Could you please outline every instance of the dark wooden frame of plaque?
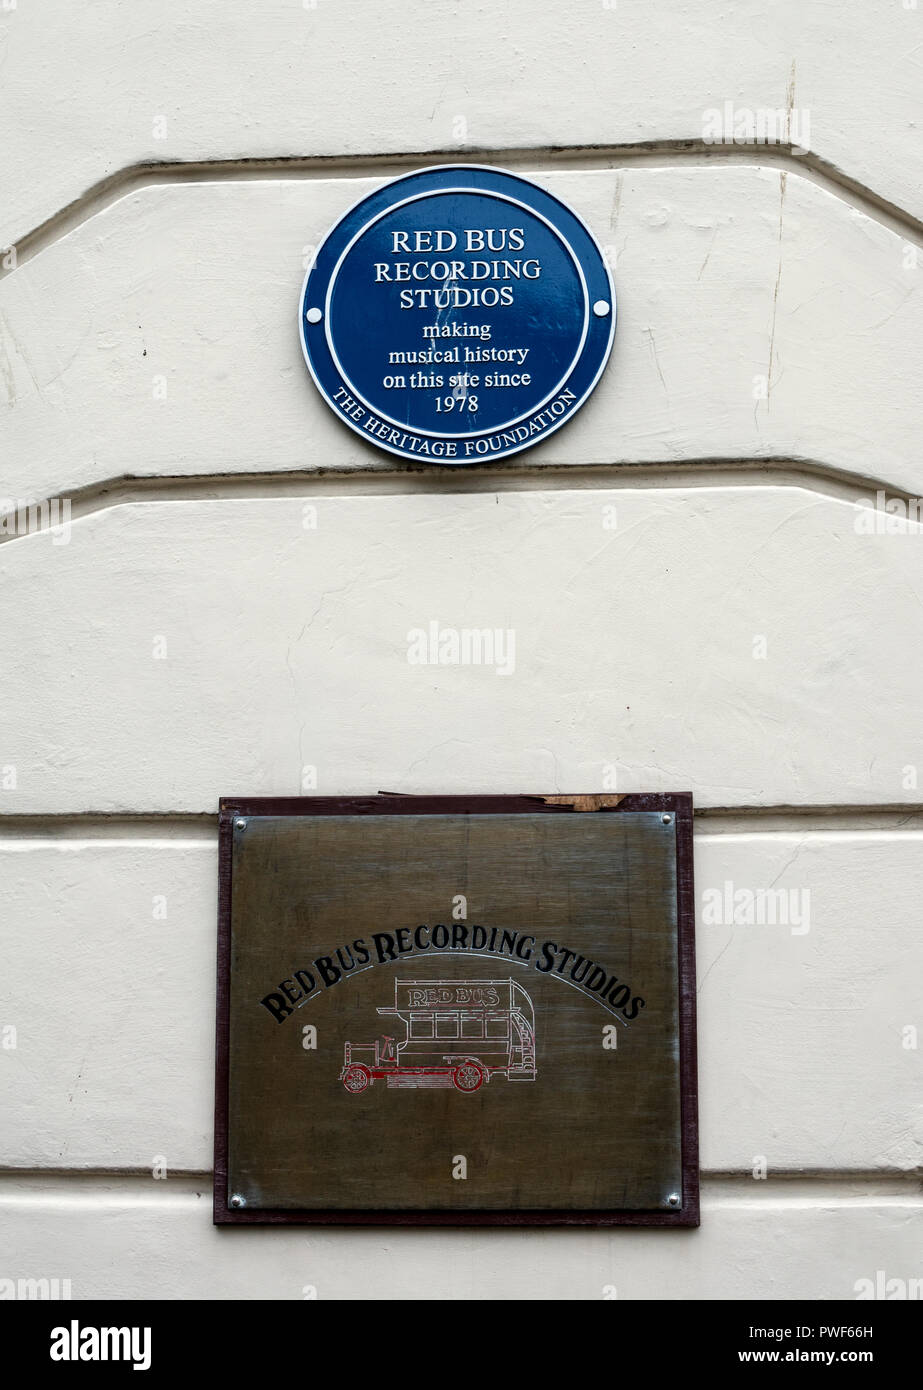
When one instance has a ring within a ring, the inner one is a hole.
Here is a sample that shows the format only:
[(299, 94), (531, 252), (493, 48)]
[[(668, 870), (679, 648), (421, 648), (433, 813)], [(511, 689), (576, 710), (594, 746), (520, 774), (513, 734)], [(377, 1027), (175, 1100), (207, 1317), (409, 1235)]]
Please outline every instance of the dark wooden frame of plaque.
[[(214, 1225), (285, 1224), (461, 1226), (649, 1226), (696, 1227), (700, 1224), (699, 1193), (696, 1023), (695, 916), (693, 877), (693, 810), (691, 793), (656, 794), (492, 795), (413, 795), (380, 793), (371, 796), (222, 798), (219, 804), (219, 878), (214, 1179)], [(453, 814), (614, 814), (625, 812), (671, 812), (675, 817), (677, 909), (679, 1064), (681, 1116), (682, 1181), (681, 1207), (677, 1210), (488, 1210), (340, 1210), (232, 1209), (228, 1204), (228, 1148), (232, 837), (234, 817), (275, 816)]]

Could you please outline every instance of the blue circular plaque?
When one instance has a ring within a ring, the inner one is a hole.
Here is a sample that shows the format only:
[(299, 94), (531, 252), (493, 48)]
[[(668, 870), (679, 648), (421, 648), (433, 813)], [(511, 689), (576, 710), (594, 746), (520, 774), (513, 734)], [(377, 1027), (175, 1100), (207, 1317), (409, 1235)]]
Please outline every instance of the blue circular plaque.
[(300, 302), (300, 334), (305, 359), (317, 386), (336, 415), (366, 440), (401, 457), (451, 465), (470, 464), (518, 452), (539, 442), (568, 421), (591, 393), (608, 359), (615, 327), (616, 303), (610, 274), (598, 245), (580, 218), (562, 202), (526, 179), (487, 166), (437, 166), (392, 181), (351, 208), (325, 238), (305, 279)]

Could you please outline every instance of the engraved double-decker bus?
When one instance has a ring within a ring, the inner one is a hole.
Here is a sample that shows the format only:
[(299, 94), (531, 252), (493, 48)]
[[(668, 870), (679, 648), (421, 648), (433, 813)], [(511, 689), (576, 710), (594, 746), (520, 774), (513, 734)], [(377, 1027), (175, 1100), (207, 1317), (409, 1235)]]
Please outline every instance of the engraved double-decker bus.
[(379, 1007), (376, 1013), (401, 1022), (403, 1036), (385, 1033), (369, 1044), (346, 1043), (340, 1079), (348, 1091), (358, 1095), (379, 1079), (396, 1088), (451, 1087), (470, 1094), (499, 1075), (510, 1081), (535, 1081), (537, 1072), (534, 1007), (528, 993), (513, 978), (484, 980), (395, 980), (394, 1006)]

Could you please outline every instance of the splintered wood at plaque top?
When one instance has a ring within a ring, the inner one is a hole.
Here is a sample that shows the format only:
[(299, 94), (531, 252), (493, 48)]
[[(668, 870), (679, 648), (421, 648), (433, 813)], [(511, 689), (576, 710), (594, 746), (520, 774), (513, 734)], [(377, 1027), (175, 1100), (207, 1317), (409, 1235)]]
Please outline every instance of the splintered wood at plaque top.
[(259, 801), (224, 803), (222, 853), (229, 897), (219, 994), (226, 1027), (219, 1030), (216, 1220), (336, 1219), (336, 1213), (417, 1213), (447, 1221), (477, 1213), (510, 1220), (543, 1213), (680, 1224), (697, 1222), (693, 1021), (688, 1016), (691, 939), (684, 954), (678, 859), (689, 852), (691, 809), (688, 797), (635, 797), (599, 813), (546, 809), (489, 813), (438, 813), (372, 798), (372, 813), (340, 813), (307, 797), (293, 814), (265, 813)]

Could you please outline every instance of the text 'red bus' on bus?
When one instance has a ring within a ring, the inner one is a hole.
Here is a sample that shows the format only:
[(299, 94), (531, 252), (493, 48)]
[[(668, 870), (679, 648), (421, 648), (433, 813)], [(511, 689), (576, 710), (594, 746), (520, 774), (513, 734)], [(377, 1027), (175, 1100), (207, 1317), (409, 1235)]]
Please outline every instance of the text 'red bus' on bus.
[(452, 1087), (469, 1094), (499, 1075), (510, 1081), (535, 1081), (537, 1073), (534, 1008), (528, 993), (512, 978), (496, 980), (395, 980), (394, 1006), (377, 1008), (378, 1014), (401, 1020), (404, 1037), (384, 1034), (368, 1045), (346, 1042), (340, 1079), (351, 1094), (359, 1094), (379, 1079), (392, 1088)]

